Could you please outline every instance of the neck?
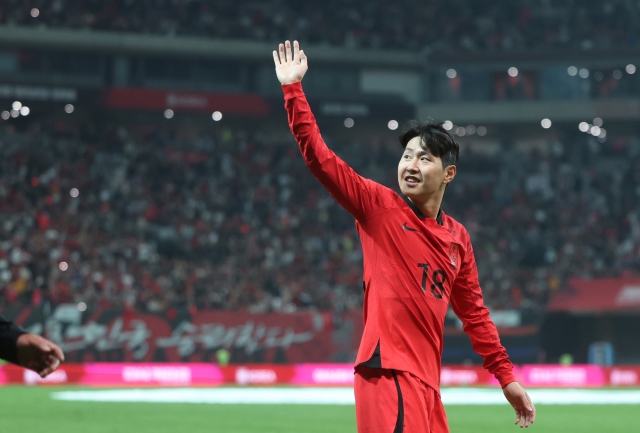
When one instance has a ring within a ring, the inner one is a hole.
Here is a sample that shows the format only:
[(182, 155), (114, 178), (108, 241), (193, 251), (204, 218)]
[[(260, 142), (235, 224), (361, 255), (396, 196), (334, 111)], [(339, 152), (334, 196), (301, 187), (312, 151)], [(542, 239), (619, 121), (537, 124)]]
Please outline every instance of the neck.
[(408, 197), (411, 201), (422, 213), (424, 215), (429, 218), (436, 219), (441, 206), (444, 190), (435, 193), (427, 197)]

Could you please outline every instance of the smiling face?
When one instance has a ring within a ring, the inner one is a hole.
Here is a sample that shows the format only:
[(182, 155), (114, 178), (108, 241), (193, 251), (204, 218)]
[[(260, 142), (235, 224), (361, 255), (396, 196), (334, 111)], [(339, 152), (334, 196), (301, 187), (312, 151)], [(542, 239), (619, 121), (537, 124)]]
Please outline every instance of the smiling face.
[(424, 149), (420, 144), (420, 137), (416, 136), (409, 141), (406, 146), (398, 165), (398, 181), (402, 193), (413, 201), (424, 202), (435, 195), (443, 195), (445, 186), (454, 178), (456, 172), (456, 168), (453, 164), (443, 168), (443, 163), (441, 158), (433, 155), (428, 149)]

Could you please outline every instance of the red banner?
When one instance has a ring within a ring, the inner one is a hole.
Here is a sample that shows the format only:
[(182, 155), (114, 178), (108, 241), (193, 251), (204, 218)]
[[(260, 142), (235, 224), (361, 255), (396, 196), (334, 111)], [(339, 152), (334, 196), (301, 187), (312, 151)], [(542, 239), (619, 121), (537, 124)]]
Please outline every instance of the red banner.
[(40, 333), (46, 328), (48, 338), (61, 346), (69, 362), (196, 362), (218, 363), (221, 358), (223, 363), (241, 364), (250, 363), (279, 363), (332, 362), (336, 347), (333, 341), (333, 326), (331, 314), (310, 312), (287, 314), (256, 314), (221, 311), (205, 311), (192, 314), (177, 314), (171, 318), (158, 315), (109, 310), (95, 311), (89, 316), (83, 316), (74, 305), (63, 305), (56, 308), (46, 321), (39, 310), (24, 309), (16, 318), (16, 322), (31, 332)]
[(37, 373), (11, 364), (0, 366), (0, 385), (4, 383), (13, 384), (18, 384), (35, 385), (40, 384), (49, 385), (80, 384), (85, 374), (85, 366), (81, 364), (63, 364), (54, 372), (45, 378), (41, 378)]
[(608, 385), (615, 386), (631, 386), (636, 387), (640, 386), (640, 366), (618, 366), (614, 367), (608, 367), (604, 369), (605, 378)]
[(555, 294), (550, 301), (547, 307), (548, 311), (588, 311), (595, 312), (618, 311), (640, 311), (640, 278), (626, 277), (628, 278), (609, 278), (586, 280), (576, 278), (569, 280), (568, 287)]
[(111, 108), (162, 111), (166, 109), (171, 109), (177, 112), (199, 112), (212, 113), (219, 110), (223, 115), (229, 114), (265, 116), (269, 114), (270, 107), (267, 101), (259, 95), (247, 94), (235, 94), (213, 93), (167, 90), (135, 88), (112, 88), (105, 95), (105, 105)]

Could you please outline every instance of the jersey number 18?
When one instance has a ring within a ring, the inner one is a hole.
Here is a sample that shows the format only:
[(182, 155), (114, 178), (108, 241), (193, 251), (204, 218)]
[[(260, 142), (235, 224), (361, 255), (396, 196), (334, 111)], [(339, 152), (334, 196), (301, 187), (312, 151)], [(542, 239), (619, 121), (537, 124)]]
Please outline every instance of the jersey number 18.
[[(437, 299), (442, 299), (444, 292), (444, 284), (446, 280), (446, 273), (442, 270), (435, 270), (431, 277), (433, 283), (432, 283), (430, 287), (432, 295)], [(423, 268), (422, 283), (422, 291), (426, 293), (428, 276), (429, 264), (419, 263), (418, 266)]]

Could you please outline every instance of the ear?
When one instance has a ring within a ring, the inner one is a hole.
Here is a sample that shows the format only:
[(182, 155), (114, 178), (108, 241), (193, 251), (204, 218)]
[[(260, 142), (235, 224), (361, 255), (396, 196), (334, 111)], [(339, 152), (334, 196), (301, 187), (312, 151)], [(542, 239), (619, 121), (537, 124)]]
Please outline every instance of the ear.
[(443, 184), (447, 185), (449, 183), (453, 180), (457, 172), (457, 169), (455, 165), (449, 165), (444, 169), (445, 175), (443, 180)]

